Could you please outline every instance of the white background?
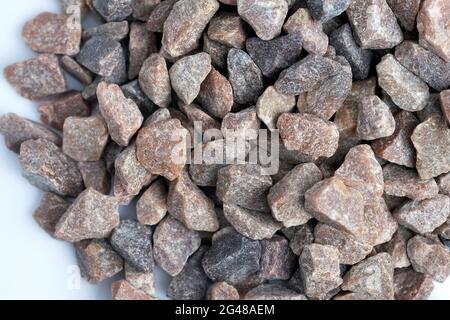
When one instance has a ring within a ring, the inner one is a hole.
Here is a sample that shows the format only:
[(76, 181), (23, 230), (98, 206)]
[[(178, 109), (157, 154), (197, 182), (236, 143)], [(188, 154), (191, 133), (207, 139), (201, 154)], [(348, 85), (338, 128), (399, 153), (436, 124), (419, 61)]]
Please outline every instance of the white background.
[[(78, 289), (71, 288), (76, 262), (73, 246), (53, 239), (40, 229), (32, 217), (33, 212), (39, 204), (42, 192), (29, 184), (21, 175), (21, 169), (16, 155), (0, 143), (0, 299), (110, 299), (110, 280), (98, 285), (91, 285), (82, 279)], [(0, 13), (0, 69), (3, 70), (5, 66), (31, 57), (35, 55), (24, 43), (21, 38), (21, 28), (25, 22), (43, 11), (60, 13), (59, 0), (14, 0), (12, 1), (3, 1)], [(11, 112), (38, 121), (37, 104), (20, 97), (8, 83), (0, 75), (0, 114)], [(450, 280), (445, 284), (436, 284), (432, 299), (450, 299)], [(157, 287), (161, 293), (167, 285), (167, 276), (157, 273)]]

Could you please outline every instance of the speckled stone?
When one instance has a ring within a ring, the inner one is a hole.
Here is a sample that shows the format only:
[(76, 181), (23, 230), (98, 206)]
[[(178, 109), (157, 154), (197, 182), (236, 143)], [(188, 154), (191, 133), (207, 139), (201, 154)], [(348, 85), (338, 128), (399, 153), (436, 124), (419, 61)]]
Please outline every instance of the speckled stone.
[(124, 266), (125, 275), (125, 279), (134, 287), (144, 292), (149, 295), (155, 295), (155, 278), (153, 270), (148, 272), (143, 272), (136, 268), (125, 262), (125, 268)]
[(149, 31), (154, 32), (163, 32), (163, 26), (173, 7), (173, 5), (179, 0), (165, 0), (157, 4), (149, 15), (147, 21), (147, 27)]
[(154, 34), (148, 31), (145, 24), (137, 22), (133, 22), (130, 26), (129, 41), (129, 53), (128, 79), (132, 80), (138, 76), (140, 72), (142, 66), (145, 60), (152, 54), (157, 52), (157, 40)]
[(199, 93), (197, 98), (199, 102), (206, 111), (214, 117), (223, 118), (231, 111), (234, 102), (233, 99), (233, 90), (231, 85), (227, 78), (214, 68), (212, 68), (206, 79), (202, 82)]
[(106, 36), (112, 38), (117, 41), (121, 41), (125, 39), (128, 35), (130, 31), (129, 21), (122, 21), (120, 22), (111, 22), (92, 27), (88, 29), (83, 32), (83, 40), (87, 40), (95, 36)]
[(265, 91), (259, 98), (257, 102), (256, 107), (257, 114), (260, 120), (265, 123), (270, 130), (275, 130), (278, 118), (281, 114), (286, 113), (292, 111), (295, 107), (295, 96), (289, 96), (278, 93), (273, 86), (269, 86)]
[(402, 268), (404, 269), (395, 270), (394, 275), (394, 280), (395, 298), (398, 300), (427, 300), (431, 294), (434, 288), (434, 285), (431, 277), (425, 274), (414, 271), (412, 268)]
[(287, 280), (291, 278), (297, 265), (297, 258), (290, 248), (288, 240), (281, 236), (276, 235), (270, 239), (262, 240), (261, 243), (262, 248), (260, 276), (268, 280)]
[(117, 300), (121, 301), (122, 300), (126, 301), (135, 300), (156, 300), (156, 298), (147, 294), (141, 290), (138, 289), (132, 286), (128, 281), (124, 280), (120, 280), (112, 283), (112, 296), (113, 300)]
[(318, 21), (325, 22), (343, 13), (348, 7), (351, 1), (352, 0), (307, 0), (306, 2), (313, 18)]
[(235, 141), (241, 140), (245, 141), (250, 140), (257, 140), (261, 123), (257, 115), (257, 111), (255, 107), (251, 107), (236, 113), (229, 113), (224, 117), (222, 122), (221, 129), (223, 135), (226, 140)]
[(440, 93), (440, 97), (441, 107), (443, 113), (448, 123), (450, 124), (450, 90), (445, 90)]
[(34, 212), (33, 216), (35, 220), (43, 230), (53, 237), (55, 232), (56, 225), (62, 216), (71, 204), (59, 196), (55, 194), (46, 192), (42, 198), (38, 208)]
[(373, 201), (365, 206), (364, 211), (364, 224), (362, 228), (363, 231), (360, 236), (359, 240), (374, 246), (387, 242), (392, 238), (398, 227), (398, 224), (391, 214), (384, 199), (380, 197), (377, 201)]
[(161, 3), (161, 0), (134, 0), (132, 3), (133, 16), (134, 18), (142, 21), (146, 21), (148, 20), (151, 13), (157, 5)]
[(208, 300), (239, 300), (240, 298), (239, 292), (232, 286), (225, 282), (215, 282), (209, 289), (207, 296)]
[(358, 136), (363, 140), (373, 140), (391, 136), (395, 131), (395, 120), (389, 108), (379, 97), (374, 95), (375, 96), (368, 96), (362, 99), (359, 110), (357, 129)]
[(97, 12), (107, 21), (119, 21), (124, 20), (131, 15), (133, 10), (132, 7), (132, 0), (93, 0), (93, 5)]
[(165, 216), (167, 212), (167, 188), (164, 183), (163, 179), (159, 179), (152, 184), (142, 195), (138, 201), (136, 206), (137, 216), (139, 222), (145, 225), (155, 225), (159, 223)]
[(444, 174), (439, 177), (438, 178), (437, 180), (440, 191), (440, 193), (450, 196), (450, 172), (445, 174)]
[(104, 161), (102, 160), (92, 162), (78, 162), (78, 168), (83, 178), (83, 181), (86, 188), (92, 188), (103, 194), (109, 194), (111, 187), (111, 178), (108, 172)]
[(386, 0), (386, 1), (396, 16), (401, 26), (408, 31), (412, 31), (416, 26), (416, 17), (420, 8), (421, 0)]
[(67, 56), (63, 56), (62, 58), (61, 56), (61, 64), (62, 68), (74, 77), (84, 85), (88, 85), (92, 83), (93, 81), (93, 74), (88, 70), (82, 66), (75, 60), (71, 57)]
[(223, 70), (227, 70), (227, 59), (229, 51), (231, 48), (227, 46), (212, 40), (208, 38), (206, 34), (204, 34), (203, 39), (203, 51), (211, 55), (211, 62), (214, 67)]
[(242, 19), (236, 14), (227, 12), (223, 12), (213, 18), (210, 22), (207, 33), (208, 36), (211, 40), (216, 41), (229, 47), (232, 47), (240, 49), (244, 48), (247, 37), (246, 27)]
[(400, 225), (398, 229), (390, 241), (383, 244), (376, 249), (390, 254), (393, 260), (394, 268), (403, 268), (407, 267), (411, 265), (407, 253), (407, 243), (409, 239), (413, 236), (412, 232), (405, 228)]
[(165, 59), (160, 54), (154, 54), (147, 58), (143, 64), (139, 74), (139, 82), (140, 86), (147, 96), (157, 105), (163, 108), (168, 107), (172, 100), (171, 86), (170, 79)]
[(252, 289), (245, 294), (244, 300), (258, 301), (262, 301), (266, 300), (270, 301), (283, 300), (281, 301), (294, 300), (308, 300), (306, 296), (288, 288), (280, 284), (264, 284)]
[(134, 101), (138, 106), (140, 110), (144, 117), (147, 117), (155, 112), (156, 109), (158, 109), (156, 105), (151, 101), (141, 88), (138, 79), (136, 79), (121, 86), (121, 89), (125, 97)]
[[(300, 256), (305, 246), (314, 243), (314, 223), (310, 222), (309, 223), (299, 226), (287, 228), (282, 230), (282, 231), (289, 240), (289, 245), (291, 249), (295, 255)], [(292, 230), (292, 235), (289, 236), (287, 235), (290, 230)]]

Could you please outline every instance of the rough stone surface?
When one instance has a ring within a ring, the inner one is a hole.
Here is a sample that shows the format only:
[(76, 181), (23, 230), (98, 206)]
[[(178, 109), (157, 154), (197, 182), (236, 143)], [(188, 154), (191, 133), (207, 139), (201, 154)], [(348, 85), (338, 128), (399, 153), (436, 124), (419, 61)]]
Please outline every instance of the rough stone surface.
[(169, 73), (173, 90), (176, 92), (178, 97), (186, 104), (191, 104), (198, 95), (201, 84), (206, 78), (211, 70), (211, 59), (208, 53), (201, 53), (185, 57), (177, 61), (170, 69)]
[(112, 230), (119, 225), (119, 220), (118, 203), (114, 197), (106, 196), (91, 188), (82, 192), (75, 201), (68, 209), (61, 218), (56, 226), (55, 238), (71, 242), (76, 242), (88, 239), (100, 239), (108, 237)]
[(450, 63), (450, 26), (448, 23), (450, 8), (450, 3), (445, 0), (424, 0), (417, 17), (417, 28), (419, 32), (419, 42), (423, 47), (428, 48), (434, 52), (446, 61)]
[(109, 194), (111, 186), (111, 178), (108, 172), (104, 161), (102, 160), (92, 162), (78, 162), (78, 168), (82, 176), (84, 184), (86, 188), (92, 188), (97, 191), (103, 194)]
[(392, 136), (384, 138), (374, 141), (371, 145), (376, 155), (381, 158), (390, 162), (407, 167), (414, 168), (416, 164), (416, 152), (413, 144), (411, 140), (411, 136), (414, 130), (419, 123), (416, 117), (411, 112), (401, 111), (395, 116), (396, 124), (396, 130)]
[(55, 232), (56, 225), (62, 216), (71, 204), (59, 196), (55, 194), (46, 192), (40, 202), (39, 206), (34, 212), (33, 216), (35, 220), (43, 230), (45, 230), (49, 235), (53, 236)]
[(424, 273), (432, 277), (436, 281), (441, 283), (445, 281), (450, 274), (450, 253), (445, 246), (430, 239), (417, 235), (408, 241), (407, 248), (407, 253), (413, 267), (416, 272)]
[(215, 210), (213, 201), (206, 196), (191, 180), (188, 173), (185, 170), (175, 181), (171, 182), (168, 195), (167, 202), (168, 212), (180, 221), (187, 227), (192, 230), (214, 232), (218, 230), (219, 224)]
[(133, 0), (93, 0), (93, 5), (97, 12), (107, 21), (119, 21), (124, 20), (131, 15), (133, 11), (132, 4)]
[(92, 83), (93, 81), (93, 74), (88, 70), (82, 66), (75, 60), (71, 57), (67, 56), (63, 56), (60, 61), (61, 63), (62, 68), (74, 77), (84, 85), (88, 85)]
[(129, 44), (129, 55), (128, 78), (131, 80), (135, 78), (139, 75), (141, 68), (145, 60), (152, 54), (157, 52), (157, 41), (155, 35), (146, 29), (146, 25), (142, 23), (135, 22), (130, 25)]
[(261, 123), (257, 115), (257, 111), (255, 107), (251, 107), (236, 113), (228, 113), (223, 119), (221, 129), (223, 136), (227, 139), (232, 141), (234, 140), (238, 141), (243, 140), (243, 141), (250, 140), (257, 140)]
[(239, 300), (240, 298), (239, 292), (232, 286), (225, 282), (218, 282), (214, 284), (210, 287), (210, 288), (207, 296), (208, 300)]
[(153, 54), (144, 62), (139, 74), (139, 83), (142, 89), (149, 98), (157, 105), (163, 108), (168, 107), (172, 100), (171, 93), (171, 86), (170, 79), (165, 59), (160, 54)]
[[(289, 245), (291, 249), (295, 255), (300, 256), (305, 246), (314, 243), (314, 223), (309, 222), (309, 223), (300, 226), (292, 227), (284, 229), (284, 233), (289, 239)], [(293, 229), (293, 233), (290, 237), (286, 235), (287, 230), (291, 230), (289, 229)]]
[(208, 38), (206, 34), (203, 37), (203, 51), (211, 55), (211, 62), (213, 66), (221, 70), (227, 70), (227, 59), (230, 48), (227, 46), (212, 40)]
[(138, 79), (136, 79), (121, 86), (121, 89), (126, 98), (131, 99), (137, 104), (140, 110), (144, 117), (147, 117), (154, 113), (156, 109), (158, 109), (156, 105), (151, 101), (141, 88)]
[(276, 235), (272, 238), (261, 241), (262, 251), (261, 260), (260, 264), (261, 264), (260, 276), (268, 280), (287, 280), (291, 278), (295, 270), (297, 262), (297, 258), (290, 248), (289, 243), (286, 238)]
[(434, 288), (434, 285), (431, 277), (425, 274), (414, 271), (412, 268), (405, 268), (394, 271), (394, 280), (395, 298), (398, 300), (427, 300), (431, 294)]
[(302, 44), (304, 49), (311, 54), (316, 54), (323, 55), (327, 52), (328, 46), (329, 41), (327, 36), (322, 30), (322, 25), (320, 21), (316, 21), (310, 16), (310, 12), (304, 8), (300, 8), (292, 15), (289, 18), (283, 27), (284, 31), (291, 34), (294, 33), (298, 33), (302, 40)]
[(298, 225), (302, 225), (309, 221), (312, 217), (310, 213), (305, 209), (304, 202), (304, 197), (307, 190), (314, 186), (314, 184), (322, 180), (322, 174), (319, 168), (314, 163), (308, 163), (306, 164), (301, 164), (295, 167), (276, 184), (271, 188), (268, 197), (268, 202), (275, 219), (283, 223), (287, 227)]
[(120, 224), (113, 232), (110, 240), (113, 247), (124, 259), (128, 263), (133, 267), (138, 269), (140, 271), (147, 272), (152, 271), (154, 267), (154, 263), (152, 245), (152, 228), (145, 226), (134, 220), (122, 220)]
[(254, 103), (262, 93), (264, 89), (262, 72), (247, 53), (241, 50), (232, 48), (229, 52), (227, 59), (228, 70), (229, 76), (229, 80), (233, 88), (234, 100), (237, 103), (244, 105)]
[(156, 6), (161, 3), (161, 0), (134, 0), (133, 2), (132, 0), (133, 17), (137, 19), (142, 21), (146, 21), (148, 20), (151, 13)]
[(231, 111), (234, 102), (233, 99), (233, 90), (231, 85), (227, 78), (223, 76), (220, 72), (213, 68), (212, 68), (206, 79), (202, 82), (199, 93), (197, 98), (199, 102), (206, 111), (214, 117), (223, 118)]
[(416, 127), (411, 137), (411, 139), (417, 152), (417, 159), (416, 164), (417, 170), (421, 179), (427, 179), (439, 176), (439, 175), (450, 171), (450, 132), (444, 119), (443, 119), (437, 115), (433, 115)]
[(289, 289), (284, 286), (280, 284), (264, 284), (252, 289), (245, 294), (244, 300), (251, 300), (256, 301), (267, 300), (271, 301), (282, 300), (282, 301), (289, 300), (308, 300), (305, 295), (297, 293), (296, 291)]
[(413, 235), (409, 230), (401, 226), (400, 225), (398, 229), (390, 241), (380, 246), (379, 249), (390, 254), (393, 260), (394, 268), (404, 268), (410, 266), (411, 264), (408, 257), (406, 247), (407, 249), (407, 242)]
[(325, 22), (343, 13), (348, 7), (351, 1), (352, 0), (307, 0), (306, 2), (313, 18), (318, 21)]
[(147, 27), (149, 31), (154, 32), (163, 32), (164, 23), (169, 15), (174, 5), (178, 0), (165, 0), (157, 4), (149, 15), (147, 22)]
[(281, 36), (269, 41), (262, 40), (257, 37), (249, 38), (246, 43), (246, 48), (248, 53), (264, 75), (269, 78), (276, 76), (281, 71), (296, 62), (301, 56), (303, 39), (298, 32), (295, 32), (284, 36)]
[(162, 42), (164, 51), (174, 58), (184, 55), (197, 48), (203, 31), (211, 19), (219, 8), (219, 3), (215, 0), (180, 0), (174, 4), (172, 9), (164, 24)]
[(387, 205), (383, 198), (379, 198), (377, 201), (373, 201), (365, 206), (364, 211), (364, 219), (363, 232), (361, 235), (359, 240), (372, 245), (375, 246), (389, 241), (398, 228), (398, 224), (391, 214)]
[(388, 106), (377, 96), (368, 96), (363, 98), (360, 105), (357, 128), (357, 133), (362, 140), (373, 140), (391, 136), (395, 131), (395, 120)]
[(138, 201), (136, 206), (137, 216), (139, 222), (145, 225), (157, 225), (165, 216), (167, 212), (167, 188), (164, 183), (163, 179), (159, 179), (152, 184), (142, 195)]
[(34, 58), (7, 66), (4, 70), (4, 75), (7, 81), (14, 87), (18, 94), (30, 100), (40, 100), (47, 97), (66, 92), (67, 88), (67, 85), (65, 80), (57, 58), (55, 55), (47, 54), (43, 54)]
[(398, 20), (401, 26), (408, 31), (412, 31), (416, 26), (416, 17), (420, 8), (421, 0), (386, 0), (386, 1), (394, 13)]
[(360, 293), (369, 294), (373, 299), (390, 300), (394, 299), (394, 269), (391, 256), (386, 253), (380, 253), (371, 257), (370, 257), (354, 266), (350, 270), (345, 276), (343, 281), (342, 288), (344, 290)]
[(313, 244), (305, 246), (305, 247), (300, 257), (300, 267), (301, 273), (304, 283), (305, 294), (310, 298), (320, 299), (325, 297), (328, 292), (338, 287), (342, 284), (342, 279), (340, 275), (339, 260), (339, 252), (336, 248), (326, 245)]
[(429, 90), (427, 85), (423, 81), (400, 64), (393, 55), (388, 54), (383, 57), (381, 62), (376, 67), (379, 85), (386, 91), (394, 103), (403, 110), (414, 112), (424, 109), (429, 97)]
[(76, 162), (63, 153), (61, 149), (53, 143), (47, 140), (41, 139), (35, 140), (28, 140), (21, 144), (19, 160), (22, 166), (24, 176), (30, 183), (43, 190), (53, 192), (62, 196), (77, 196), (83, 189), (83, 183), (81, 175), (77, 167)]
[(96, 284), (112, 277), (122, 271), (123, 267), (123, 260), (104, 239), (94, 239), (92, 240), (84, 240), (75, 244), (76, 252), (78, 263), (84, 275), (90, 283)]
[(259, 98), (257, 102), (256, 107), (257, 114), (260, 120), (265, 123), (270, 130), (275, 130), (278, 118), (281, 114), (286, 113), (292, 111), (295, 107), (295, 96), (289, 96), (278, 93), (273, 86), (269, 86), (265, 91)]
[(134, 287), (144, 292), (149, 295), (155, 295), (155, 282), (154, 275), (153, 271), (145, 272), (141, 271), (127, 263), (125, 263), (125, 277), (128, 282)]
[(437, 179), (439, 180), (437, 180), (440, 191), (440, 193), (450, 196), (450, 172), (445, 174), (444, 174)]
[(128, 21), (124, 21), (120, 22), (111, 22), (99, 25), (86, 30), (83, 33), (83, 40), (87, 40), (95, 36), (106, 36), (112, 38), (117, 41), (121, 41), (125, 39), (129, 34), (130, 28)]
[(288, 150), (296, 150), (301, 152), (314, 158), (323, 157), (331, 157), (336, 151), (338, 146), (339, 134), (338, 130), (335, 124), (331, 122), (322, 120), (322, 119), (316, 116), (308, 114), (291, 114), (285, 113), (278, 118), (277, 127), (280, 131), (280, 136), (284, 144)]
[(140, 290), (131, 285), (128, 281), (124, 280), (120, 280), (112, 283), (112, 296), (113, 300), (122, 300), (126, 301), (135, 300), (157, 300), (153, 297)]
[(403, 34), (394, 14), (386, 2), (386, 0), (352, 0), (346, 12), (353, 29), (356, 40), (363, 49), (388, 49), (400, 44), (403, 40)]
[(170, 216), (167, 216), (157, 227), (154, 234), (154, 252), (155, 262), (164, 270), (172, 276), (175, 276), (182, 271), (188, 259), (201, 245), (201, 239), (199, 233), (195, 231), (187, 229), (182, 223)]
[(231, 165), (221, 169), (218, 175), (217, 187), (216, 194), (221, 201), (228, 204), (234, 204), (250, 210), (260, 211), (261, 212), (270, 212), (267, 200), (267, 195), (272, 185), (272, 181), (271, 177), (263, 174), (261, 166), (248, 164), (246, 165)]
[(441, 107), (443, 113), (448, 123), (450, 124), (450, 88), (449, 90), (445, 90), (440, 93), (440, 97)]
[(207, 35), (211, 40), (216, 41), (229, 47), (232, 47), (240, 49), (244, 48), (247, 37), (246, 27), (242, 20), (237, 14), (225, 12), (218, 15), (211, 20), (208, 28)]
[(202, 265), (209, 278), (214, 281), (225, 281), (230, 284), (233, 285), (244, 280), (249, 276), (254, 274), (260, 270), (261, 246), (260, 242), (249, 239), (232, 230), (222, 229), (227, 231), (213, 238), (212, 246), (205, 254), (202, 261)]
[(237, 10), (242, 19), (249, 23), (256, 33), (259, 38), (263, 40), (271, 40), (280, 34), (282, 26), (288, 11), (288, 3), (284, 0), (237, 0)]

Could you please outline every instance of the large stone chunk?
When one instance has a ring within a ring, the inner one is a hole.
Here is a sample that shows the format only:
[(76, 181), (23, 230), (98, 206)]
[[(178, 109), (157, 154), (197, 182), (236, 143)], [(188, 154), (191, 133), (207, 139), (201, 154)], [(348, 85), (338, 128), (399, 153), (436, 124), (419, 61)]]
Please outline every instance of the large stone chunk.
[(246, 165), (231, 165), (221, 169), (218, 175), (217, 187), (216, 194), (221, 201), (228, 204), (234, 204), (250, 210), (265, 212), (271, 212), (267, 202), (267, 195), (272, 185), (272, 180), (270, 176), (264, 174), (262, 167), (256, 165), (248, 164)]
[(373, 141), (371, 145), (376, 155), (381, 158), (390, 162), (410, 168), (414, 168), (416, 164), (416, 152), (413, 144), (411, 140), (411, 136), (414, 130), (419, 123), (416, 117), (412, 113), (405, 111), (401, 111), (395, 116), (396, 124), (396, 130), (392, 136)]
[(281, 114), (290, 112), (294, 109), (295, 105), (295, 96), (289, 96), (278, 93), (273, 86), (269, 86), (265, 91), (259, 98), (256, 107), (257, 114), (260, 120), (264, 122), (270, 130), (275, 130), (278, 118)]
[(249, 23), (256, 33), (259, 38), (263, 40), (271, 40), (280, 34), (282, 26), (288, 12), (288, 3), (284, 0), (237, 0), (237, 6), (238, 12), (242, 19)]
[(444, 119), (437, 115), (433, 115), (424, 122), (417, 126), (412, 135), (411, 139), (417, 152), (417, 160), (416, 165), (420, 178), (425, 179), (436, 177), (443, 173), (446, 173), (450, 171), (450, 132)]
[(53, 192), (59, 195), (76, 197), (83, 189), (83, 181), (76, 162), (63, 153), (61, 149), (53, 143), (47, 140), (41, 139), (36, 140), (28, 140), (21, 144), (19, 158), (23, 171), (23, 175), (30, 183), (43, 190)]
[(14, 87), (18, 94), (30, 100), (40, 100), (47, 97), (66, 92), (67, 88), (67, 85), (58, 61), (57, 55), (43, 54), (34, 58), (7, 66), (4, 70), (4, 75), (7, 81)]
[(175, 276), (182, 271), (188, 259), (201, 245), (201, 239), (199, 233), (195, 231), (187, 229), (182, 223), (170, 216), (167, 216), (157, 227), (154, 234), (154, 254), (155, 262), (164, 270), (172, 276)]
[(394, 280), (395, 298), (398, 300), (427, 300), (431, 294), (434, 288), (433, 279), (428, 275), (414, 271), (414, 269), (410, 268), (402, 268), (404, 269), (395, 270), (394, 275)]
[(213, 68), (201, 85), (199, 94), (197, 98), (199, 102), (206, 111), (214, 117), (223, 118), (230, 112), (233, 106), (233, 90), (231, 84), (226, 77), (223, 76), (220, 72)]
[(346, 12), (353, 29), (355, 37), (357, 41), (363, 49), (388, 49), (394, 47), (403, 41), (403, 34), (394, 14), (386, 2), (386, 0), (353, 0), (348, 8)]
[(168, 53), (170, 56), (175, 58), (186, 54), (197, 48), (199, 44), (199, 40), (204, 30), (211, 19), (219, 8), (219, 3), (215, 0), (180, 0), (174, 4), (172, 9), (164, 24), (163, 31), (163, 37), (162, 42), (164, 51)]
[(273, 219), (273, 217), (268, 213), (259, 212), (246, 209), (237, 205), (224, 203), (224, 215), (228, 222), (234, 227), (236, 231), (249, 238), (255, 240), (269, 239), (273, 237), (276, 232), (282, 228), (281, 224)]
[(418, 233), (423, 234), (430, 233), (447, 221), (447, 218), (450, 214), (450, 197), (443, 195), (438, 195), (434, 198), (420, 201), (409, 201), (394, 212), (394, 216), (400, 224)]
[(273, 215), (275, 219), (281, 222), (287, 227), (298, 225), (302, 225), (309, 221), (312, 217), (310, 213), (305, 208), (304, 204), (305, 200), (304, 198), (306, 191), (312, 187), (322, 179), (322, 174), (319, 168), (314, 163), (308, 163), (306, 164), (300, 164), (287, 173), (281, 180), (270, 189), (267, 199)]
[(307, 0), (306, 2), (313, 18), (322, 22), (328, 21), (344, 12), (348, 7), (351, 1), (349, 0)]
[(339, 258), (339, 252), (336, 248), (326, 245), (312, 244), (305, 247), (300, 257), (300, 269), (304, 284), (305, 293), (309, 298), (322, 299), (332, 290), (338, 288), (342, 283), (342, 279), (340, 275)]
[(211, 59), (208, 53), (201, 53), (185, 57), (179, 60), (171, 67), (169, 72), (172, 86), (178, 97), (186, 104), (191, 104), (199, 93), (201, 84), (206, 78), (211, 70)]
[(55, 228), (55, 237), (59, 239), (71, 242), (76, 242), (88, 239), (99, 239), (108, 237), (113, 229), (119, 225), (119, 219), (118, 205), (117, 201), (114, 197), (106, 196), (98, 192), (91, 188), (89, 188), (79, 195), (78, 197), (61, 218)]
[(249, 239), (232, 230), (223, 229), (228, 230), (213, 238), (212, 247), (205, 253), (202, 261), (202, 265), (208, 277), (214, 281), (225, 281), (233, 285), (243, 281), (249, 276), (254, 274), (260, 270), (261, 246), (260, 242)]
[(161, 175), (172, 181), (176, 179), (181, 174), (186, 162), (186, 141), (188, 132), (181, 124), (179, 120), (175, 119), (171, 119), (149, 124), (139, 132), (136, 143), (137, 150), (136, 152), (138, 160), (143, 166), (153, 174), (157, 175)]
[(387, 300), (392, 300), (394, 297), (394, 269), (391, 256), (386, 253), (380, 253), (371, 257), (370, 257), (354, 266), (350, 270), (345, 276), (342, 286), (343, 290), (367, 294), (374, 299)]
[(447, 279), (450, 274), (450, 253), (446, 247), (439, 243), (419, 235), (417, 235), (408, 241), (407, 248), (407, 252), (412, 265), (415, 271), (430, 275), (435, 280), (442, 283)]
[(168, 211), (171, 215), (179, 220), (190, 229), (200, 231), (204, 231), (213, 232), (218, 230), (219, 224), (215, 210), (213, 201), (206, 196), (192, 181), (185, 170), (175, 181), (171, 182), (167, 200)]
[(420, 8), (421, 0), (386, 0), (386, 1), (396, 16), (399, 21), (400, 25), (405, 29), (409, 31), (413, 31), (416, 26), (416, 17), (418, 13)]
[(417, 28), (419, 32), (419, 43), (423, 46), (430, 49), (446, 61), (450, 63), (450, 26), (448, 22), (450, 18), (450, 3), (446, 0), (425, 0), (422, 4), (421, 8), (417, 17)]
[(392, 54), (388, 54), (383, 57), (381, 62), (376, 67), (379, 85), (386, 91), (394, 103), (403, 110), (414, 112), (424, 109), (429, 98), (429, 90), (427, 85), (418, 77), (409, 71), (398, 62)]
[(284, 144), (288, 150), (297, 150), (316, 159), (320, 157), (332, 157), (336, 151), (338, 146), (339, 134), (337, 127), (334, 123), (323, 120), (316, 116), (308, 114), (291, 114), (285, 113), (278, 118), (277, 127), (280, 131), (280, 136)]
[(234, 100), (236, 103), (243, 104), (250, 104), (254, 103), (264, 90), (263, 77), (260, 69), (246, 52), (238, 49), (231, 49), (228, 54), (227, 62), (229, 75), (229, 80), (233, 88)]
[(391, 136), (395, 131), (395, 120), (388, 106), (377, 96), (368, 96), (362, 99), (358, 116), (357, 133), (362, 140), (373, 140)]
[(338, 177), (333, 177), (318, 183), (306, 192), (305, 197), (305, 207), (317, 220), (331, 225), (339, 229), (350, 233), (357, 237), (363, 232), (364, 222), (364, 199), (360, 192), (356, 189), (349, 187)]

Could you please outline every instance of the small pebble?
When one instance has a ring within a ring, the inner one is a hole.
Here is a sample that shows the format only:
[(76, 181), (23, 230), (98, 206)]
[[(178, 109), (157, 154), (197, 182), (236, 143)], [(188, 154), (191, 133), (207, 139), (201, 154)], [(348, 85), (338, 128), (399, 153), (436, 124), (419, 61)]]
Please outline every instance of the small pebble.
[(55, 232), (55, 228), (58, 222), (62, 216), (66, 211), (71, 204), (59, 196), (55, 194), (46, 192), (40, 202), (39, 206), (34, 212), (33, 216), (35, 220), (39, 225), (43, 229), (50, 235), (53, 237)]
[(158, 179), (144, 192), (138, 201), (136, 206), (137, 216), (139, 222), (145, 225), (156, 225), (164, 218), (167, 213), (167, 188), (164, 183), (163, 179)]
[(83, 34), (83, 39), (86, 40), (96, 36), (105, 36), (113, 39), (117, 41), (121, 41), (125, 39), (128, 35), (130, 31), (130, 26), (128, 21), (122, 21), (120, 22), (110, 22), (93, 27), (84, 31)]
[(157, 41), (155, 35), (147, 30), (146, 25), (142, 23), (135, 22), (130, 25), (129, 42), (129, 55), (128, 78), (131, 80), (135, 78), (139, 75), (141, 68), (145, 60), (152, 54), (157, 52)]
[(239, 300), (240, 298), (239, 292), (232, 286), (225, 282), (215, 282), (210, 288), (207, 295), (208, 300)]
[(111, 178), (108, 172), (104, 161), (102, 160), (92, 162), (78, 162), (78, 168), (83, 178), (84, 184), (86, 188), (92, 188), (97, 191), (105, 195), (109, 194), (111, 187)]
[(357, 128), (357, 133), (362, 140), (375, 140), (377, 139), (391, 136), (395, 131), (395, 120), (388, 106), (377, 96), (368, 96), (363, 98), (360, 105)]
[(108, 22), (113, 21), (120, 21), (124, 20), (129, 17), (132, 13), (133, 9), (132, 8), (132, 4), (133, 0), (93, 0), (93, 5), (97, 12)]
[(155, 295), (155, 276), (153, 271), (145, 272), (141, 271), (127, 263), (125, 263), (125, 279), (134, 287), (144, 292), (149, 295)]
[(268, 280), (287, 280), (291, 278), (297, 266), (297, 258), (290, 248), (288, 240), (281, 236), (276, 235), (270, 239), (262, 240), (261, 243), (262, 251), (260, 264), (261, 264), (260, 276)]
[(316, 20), (324, 22), (328, 21), (333, 18), (343, 13), (348, 7), (351, 1), (352, 0), (306, 0), (307, 4), (312, 16)]
[(431, 277), (425, 274), (416, 272), (411, 268), (402, 268), (404, 269), (395, 270), (394, 275), (394, 282), (395, 298), (398, 300), (427, 300), (431, 294), (434, 288), (433, 281)]
[(153, 297), (140, 290), (132, 286), (128, 281), (124, 280), (120, 280), (112, 283), (112, 296), (113, 300), (122, 300), (126, 301), (135, 300), (157, 300)]
[(172, 100), (171, 85), (168, 71), (165, 59), (160, 54), (153, 54), (144, 62), (139, 74), (139, 83), (142, 89), (149, 98), (157, 105), (162, 108), (168, 107)]
[(220, 72), (213, 68), (212, 67), (210, 72), (206, 78), (202, 83), (197, 98), (199, 102), (206, 111), (213, 116), (219, 118), (224, 118), (231, 110), (233, 106), (233, 90), (231, 85), (227, 78), (223, 76)]

